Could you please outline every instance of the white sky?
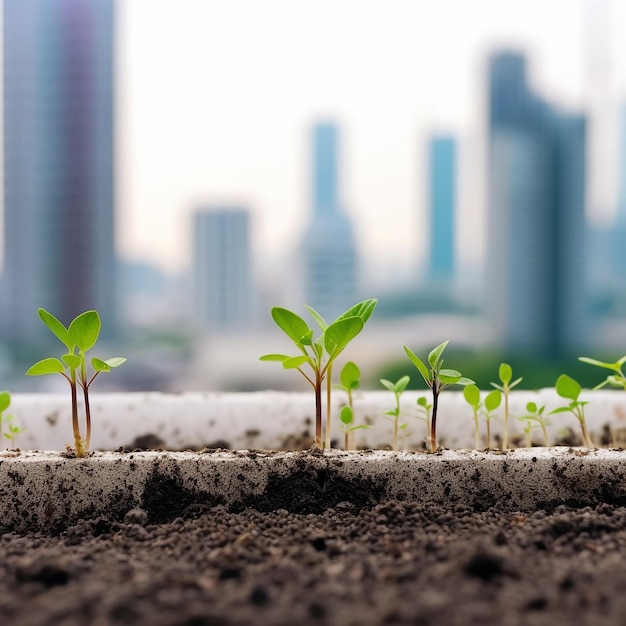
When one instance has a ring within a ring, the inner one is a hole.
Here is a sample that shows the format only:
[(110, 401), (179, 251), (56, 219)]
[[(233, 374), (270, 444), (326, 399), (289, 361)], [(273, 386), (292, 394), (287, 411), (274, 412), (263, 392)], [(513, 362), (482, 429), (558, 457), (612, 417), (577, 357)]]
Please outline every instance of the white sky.
[[(253, 210), (256, 252), (266, 256), (294, 247), (303, 232), (309, 207), (309, 131), (318, 118), (336, 119), (343, 131), (342, 198), (355, 223), (360, 244), (370, 259), (416, 259), (426, 254), (426, 220), (423, 160), (424, 140), (432, 130), (450, 130), (460, 135), (462, 160), (459, 241), (464, 258), (479, 258), (484, 245), (482, 188), (484, 72), (488, 50), (501, 46), (514, 46), (527, 51), (532, 82), (547, 99), (575, 109), (584, 105), (587, 76), (584, 49), (589, 39), (602, 42), (593, 59), (610, 58), (606, 79), (595, 72), (595, 107), (607, 109), (626, 96), (626, 74), (617, 59), (626, 60), (626, 0), (127, 0), (118, 3), (118, 227), (120, 252), (127, 258), (146, 258), (173, 270), (188, 264), (188, 216), (201, 203), (244, 202)], [(611, 202), (615, 189), (609, 173), (607, 184), (593, 192), (594, 204)], [(596, 12), (607, 6), (608, 26), (592, 36), (583, 24), (602, 24)]]

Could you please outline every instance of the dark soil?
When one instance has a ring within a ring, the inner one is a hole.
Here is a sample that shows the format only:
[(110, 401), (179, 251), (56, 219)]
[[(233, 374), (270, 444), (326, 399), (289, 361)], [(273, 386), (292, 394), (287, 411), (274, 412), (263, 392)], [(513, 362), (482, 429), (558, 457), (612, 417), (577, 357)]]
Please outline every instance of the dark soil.
[(86, 520), (56, 536), (4, 534), (0, 539), (0, 623), (4, 626), (101, 626), (123, 624), (147, 626), (308, 625), (485, 625), (624, 624), (626, 617), (626, 508), (605, 505), (582, 509), (560, 508), (528, 514), (497, 511), (476, 512), (463, 506), (422, 505), (392, 501), (359, 510), (347, 501), (318, 514), (290, 513), (285, 510), (261, 513), (253, 508), (231, 513), (223, 507), (188, 506), (181, 516), (167, 523), (153, 524), (144, 510), (130, 510), (122, 523), (106, 519)]

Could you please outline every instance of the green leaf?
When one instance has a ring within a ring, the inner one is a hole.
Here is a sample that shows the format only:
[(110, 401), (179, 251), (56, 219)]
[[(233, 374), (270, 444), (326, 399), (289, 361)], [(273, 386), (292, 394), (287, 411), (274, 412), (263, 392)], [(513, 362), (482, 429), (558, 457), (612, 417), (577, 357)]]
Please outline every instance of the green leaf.
[(612, 370), (618, 372), (620, 371), (620, 367), (623, 362), (612, 363), (604, 362), (594, 359), (587, 357), (579, 357), (579, 361), (598, 367)]
[(264, 361), (273, 361), (282, 362), (289, 358), (292, 358), (287, 355), (279, 354), (267, 354), (260, 357), (259, 356), (259, 360)]
[(81, 357), (75, 354), (69, 353), (62, 356), (62, 361), (66, 363), (71, 370), (75, 370), (81, 367), (83, 361)]
[(421, 396), (417, 398), (417, 404), (422, 407), (426, 409), (428, 405), (428, 401), (426, 397), (425, 396)]
[(107, 365), (111, 368), (115, 368), (119, 367), (125, 363), (127, 362), (127, 358), (123, 357), (110, 357), (112, 358), (105, 359), (104, 362)]
[(340, 381), (345, 389), (357, 389), (360, 384), (360, 371), (357, 365), (351, 361), (348, 361), (341, 370), (340, 375)]
[(38, 314), (42, 321), (49, 329), (67, 348), (71, 352), (75, 345), (75, 343), (68, 330), (56, 317), (44, 309), (39, 307)]
[(501, 363), (499, 367), (499, 376), (500, 380), (505, 387), (511, 381), (512, 375), (512, 369), (510, 365), (506, 363)]
[(310, 357), (304, 355), (300, 355), (302, 356), (289, 357), (283, 361), (283, 367), (286, 369), (296, 369), (306, 363), (310, 363)]
[(464, 387), (463, 392), (464, 397), (467, 402), (473, 407), (477, 408), (480, 403), (480, 392), (477, 386), (473, 384), (471, 384)]
[(454, 384), (463, 385), (468, 385), (475, 384), (475, 381), (469, 378), (465, 377), (462, 376), (460, 380), (456, 383)]
[(392, 409), (384, 410), (382, 414), (385, 415), (394, 417), (398, 417), (399, 415), (399, 409), (396, 408)]
[(350, 317), (360, 317), (364, 324), (367, 322), (377, 305), (377, 299), (367, 299), (356, 304), (339, 316), (336, 321)]
[(353, 409), (347, 405), (342, 407), (340, 411), (339, 418), (342, 423), (346, 425), (350, 425), (354, 418)]
[(63, 364), (59, 359), (53, 358), (46, 358), (36, 363), (27, 370), (26, 375), (31, 376), (37, 376), (50, 374), (65, 373), (65, 368)]
[(308, 333), (307, 333), (302, 337), (301, 338), (298, 343), (302, 345), (303, 346), (308, 346), (312, 345), (313, 341), (314, 332), (311, 328)]
[(326, 321), (318, 312), (308, 305), (305, 305), (314, 321), (316, 322), (322, 331), (325, 331), (328, 326), (328, 324)]
[(537, 405), (536, 403), (531, 401), (532, 402), (528, 402), (526, 406), (526, 410), (530, 413), (536, 413), (537, 411)]
[(516, 379), (516, 380), (509, 384), (509, 389), (511, 389), (518, 385), (523, 379), (523, 377), (520, 377)]
[(11, 397), (10, 392), (5, 390), (6, 391), (0, 391), (0, 413), (1, 413), (6, 410), (9, 406), (11, 401)]
[(405, 344), (404, 348), (405, 352), (410, 360), (420, 373), (425, 381), (430, 387), (432, 380), (431, 374), (426, 366), (417, 355), (415, 355)]
[(394, 387), (395, 393), (401, 394), (406, 388), (410, 381), (410, 376), (406, 375), (402, 377), (395, 383)]
[(271, 311), (271, 315), (275, 322), (292, 341), (300, 346), (301, 340), (312, 332), (305, 320), (296, 314), (284, 308), (278, 307), (274, 307)]
[(83, 351), (87, 351), (93, 347), (97, 341), (101, 328), (101, 321), (98, 312), (94, 310), (89, 310), (77, 316), (70, 324), (68, 330), (70, 335), (78, 348)]
[(550, 415), (553, 414), (569, 412), (571, 412), (571, 408), (569, 406), (567, 407), (560, 407), (553, 410), (549, 412)]
[(557, 379), (555, 387), (558, 395), (564, 398), (576, 401), (582, 389), (579, 383), (569, 376), (565, 374), (561, 374)]
[(384, 387), (390, 391), (395, 393), (395, 388), (394, 383), (386, 379), (380, 379), (380, 382)]
[(334, 360), (348, 344), (352, 340), (363, 330), (364, 322), (360, 317), (354, 317), (349, 317), (338, 320), (329, 325), (324, 334), (324, 347), (329, 356), (330, 361)]
[(440, 344), (433, 349), (429, 354), (427, 360), (430, 365), (434, 370), (438, 363), (444, 350), (449, 342), (449, 340), (447, 340)]
[(106, 362), (96, 357), (92, 357), (91, 363), (93, 368), (96, 372), (109, 372), (111, 368)]
[(490, 412), (493, 411), (499, 407), (501, 403), (502, 395), (499, 390), (493, 390), (485, 397), (484, 404), (486, 410)]

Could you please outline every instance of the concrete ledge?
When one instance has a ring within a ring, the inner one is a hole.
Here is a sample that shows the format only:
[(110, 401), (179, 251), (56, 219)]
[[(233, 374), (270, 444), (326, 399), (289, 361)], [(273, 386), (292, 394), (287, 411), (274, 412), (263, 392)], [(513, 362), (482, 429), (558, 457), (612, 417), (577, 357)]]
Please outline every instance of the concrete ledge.
[(620, 450), (567, 448), (532, 448), (505, 452), (445, 451), (437, 454), (372, 451), (350, 452), (319, 452), (211, 451), (204, 453), (144, 452), (136, 453), (96, 453), (85, 459), (64, 458), (60, 453), (40, 452), (5, 453), (0, 456), (0, 530), (22, 532), (33, 530), (56, 532), (83, 519), (107, 518), (119, 521), (135, 519), (135, 512), (149, 522), (158, 523), (221, 505), (235, 511), (250, 507), (263, 511), (282, 509), (304, 513), (315, 513), (336, 505), (349, 509), (369, 507), (388, 498), (464, 506), (480, 511), (493, 506), (512, 511), (531, 511), (541, 507), (549, 510), (561, 504), (592, 506), (601, 503), (626, 504), (626, 452)]

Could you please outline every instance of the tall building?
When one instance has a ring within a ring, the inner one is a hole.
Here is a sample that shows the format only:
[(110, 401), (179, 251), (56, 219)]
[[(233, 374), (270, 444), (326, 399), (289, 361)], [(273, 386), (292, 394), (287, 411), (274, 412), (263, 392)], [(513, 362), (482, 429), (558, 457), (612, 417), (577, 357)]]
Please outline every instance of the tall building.
[(487, 255), (488, 271), (487, 289), (489, 310), (498, 336), (508, 348), (559, 355), (585, 343), (584, 243), (585, 227), (585, 118), (563, 114), (544, 102), (531, 91), (527, 83), (525, 57), (513, 52), (499, 52), (489, 60), (489, 193)]
[(454, 278), (455, 251), (454, 246), (454, 220), (456, 197), (456, 142), (454, 138), (449, 136), (436, 136), (431, 138), (428, 145), (429, 153), (429, 193), (430, 215), (430, 237), (429, 278), (432, 282), (449, 286)]
[(339, 132), (336, 126), (330, 123), (320, 123), (313, 128), (313, 150), (312, 203), (309, 223), (302, 242), (301, 249), (304, 277), (304, 300), (330, 321), (356, 302), (357, 258), (352, 226), (341, 205), (339, 164), (340, 160)]
[(20, 342), (36, 339), (45, 330), (36, 313), (37, 307), (44, 307), (67, 323), (78, 313), (91, 308), (99, 309), (103, 319), (103, 332), (112, 332), (115, 325), (114, 196), (114, 116), (113, 55), (114, 13), (113, 0), (6, 0), (3, 4), (5, 216), (2, 328), (5, 337)]
[(236, 330), (247, 328), (253, 319), (254, 298), (251, 274), (250, 241), (250, 214), (245, 208), (231, 206), (213, 206), (200, 209), (193, 215), (193, 286), (195, 318), (199, 328), (205, 331)]

